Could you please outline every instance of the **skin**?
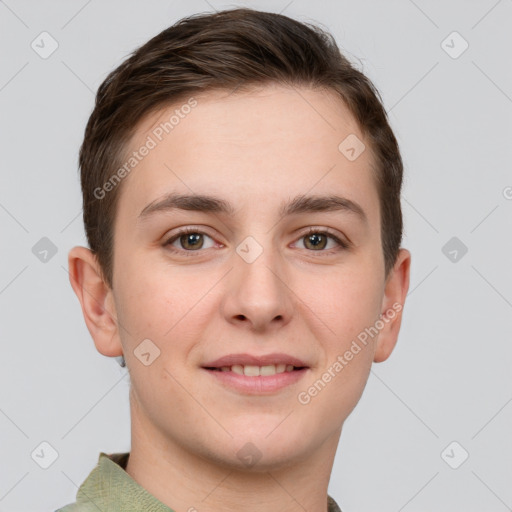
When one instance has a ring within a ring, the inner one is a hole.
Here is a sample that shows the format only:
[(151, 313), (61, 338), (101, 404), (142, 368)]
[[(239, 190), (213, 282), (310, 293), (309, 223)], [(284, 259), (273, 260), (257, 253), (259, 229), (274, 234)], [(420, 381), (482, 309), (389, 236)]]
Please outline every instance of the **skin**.
[[(248, 92), (211, 91), (195, 97), (199, 104), (124, 178), (114, 228), (113, 289), (104, 284), (95, 256), (85, 247), (74, 247), (69, 254), (70, 281), (82, 305), (85, 321), (99, 352), (106, 356), (124, 355), (131, 379), (130, 393), (132, 444), (127, 473), (159, 500), (176, 511), (214, 511), (265, 510), (325, 512), (328, 483), (343, 424), (360, 399), (373, 363), (387, 360), (397, 341), (401, 320), (400, 311), (369, 342), (306, 406), (298, 402), (297, 395), (316, 382), (361, 333), (396, 304), (403, 306), (409, 285), (410, 252), (402, 248), (390, 274), (385, 278), (377, 191), (371, 167), (373, 155), (351, 114), (339, 98), (329, 91), (269, 85)], [(306, 361), (309, 368), (301, 381), (268, 395), (248, 395), (225, 388), (201, 366), (209, 361), (233, 353), (265, 354), (277, 352), (289, 354)], [(179, 210), (161, 211), (139, 219), (142, 209), (171, 192), (214, 195), (232, 203), (235, 215)], [(368, 217), (366, 222), (348, 211), (310, 212), (282, 218), (278, 212), (282, 202), (301, 194), (342, 196), (358, 203)], [(139, 148), (160, 122), (168, 119), (180, 102), (144, 118), (130, 143), (130, 151)], [(366, 150), (354, 161), (349, 161), (337, 147), (351, 133), (366, 143)], [(204, 234), (202, 249), (189, 249), (186, 236), (164, 245), (180, 228), (189, 226)], [(321, 239), (320, 249), (308, 243), (307, 228), (329, 229), (350, 246), (344, 250), (332, 238)], [(256, 260), (248, 264), (235, 250), (250, 235), (264, 250)], [(133, 354), (143, 339), (150, 339), (161, 353), (148, 367)], [(262, 456), (251, 468), (236, 453), (250, 441)]]

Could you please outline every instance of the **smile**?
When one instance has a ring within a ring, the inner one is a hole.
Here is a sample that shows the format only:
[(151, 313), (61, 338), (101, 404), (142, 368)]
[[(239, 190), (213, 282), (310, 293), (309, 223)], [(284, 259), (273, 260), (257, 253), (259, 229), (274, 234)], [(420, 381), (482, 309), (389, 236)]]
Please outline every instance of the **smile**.
[(300, 369), (292, 365), (280, 364), (275, 365), (271, 364), (263, 366), (247, 365), (242, 365), (224, 366), (220, 368), (206, 368), (215, 371), (230, 372), (251, 377), (275, 375)]
[(278, 373), (277, 369), (282, 370), (282, 365), (269, 365), (261, 367), (255, 366), (249, 366), (235, 365), (231, 367), (213, 368), (203, 368), (211, 377), (215, 383), (225, 388), (238, 394), (253, 395), (272, 395), (286, 388), (295, 384), (303, 378), (310, 369), (306, 367), (297, 368), (291, 365)]

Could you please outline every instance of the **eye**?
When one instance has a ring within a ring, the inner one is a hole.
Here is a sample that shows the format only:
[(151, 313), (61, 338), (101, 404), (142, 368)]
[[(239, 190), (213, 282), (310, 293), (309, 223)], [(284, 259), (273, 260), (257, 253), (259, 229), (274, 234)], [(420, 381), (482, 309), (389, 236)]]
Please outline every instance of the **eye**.
[[(196, 228), (188, 227), (180, 230), (176, 233), (163, 244), (173, 252), (184, 254), (188, 256), (195, 252), (200, 252), (201, 249), (207, 249), (215, 246), (215, 241), (209, 235)], [(307, 232), (302, 235), (296, 243), (303, 242), (303, 247), (309, 251), (330, 253), (349, 248), (349, 244), (342, 240), (328, 229), (324, 228), (310, 228)], [(205, 237), (210, 240), (205, 242)]]
[[(348, 243), (343, 241), (327, 229), (310, 228), (309, 231), (302, 236), (298, 241), (304, 241), (304, 246), (306, 249), (318, 252), (330, 252), (330, 250), (348, 249)], [(335, 243), (328, 248), (329, 241), (333, 242)]]
[[(214, 246), (214, 241), (209, 235), (195, 228), (186, 228), (174, 234), (164, 245), (170, 247), (173, 252), (196, 252), (201, 249), (206, 249)], [(207, 237), (212, 243), (205, 245), (204, 237)]]

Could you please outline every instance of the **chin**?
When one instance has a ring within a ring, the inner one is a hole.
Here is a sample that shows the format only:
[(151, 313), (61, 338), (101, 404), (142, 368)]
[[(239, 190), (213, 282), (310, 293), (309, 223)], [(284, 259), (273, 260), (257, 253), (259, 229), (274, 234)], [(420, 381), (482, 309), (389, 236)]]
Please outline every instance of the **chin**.
[(296, 435), (290, 434), (285, 436), (269, 434), (276, 427), (275, 423), (271, 428), (267, 430), (239, 436), (230, 444), (234, 447), (235, 463), (236, 467), (242, 470), (267, 472), (267, 471), (279, 469), (293, 464), (307, 455), (307, 447), (303, 445), (305, 438), (297, 432)]
[(273, 446), (267, 441), (265, 446), (249, 440), (248, 440), (236, 451), (228, 450), (231, 456), (226, 460), (226, 452), (212, 454), (214, 462), (224, 467), (227, 469), (250, 473), (266, 473), (286, 468), (297, 463), (304, 455), (296, 445), (288, 447), (284, 450), (282, 446)]

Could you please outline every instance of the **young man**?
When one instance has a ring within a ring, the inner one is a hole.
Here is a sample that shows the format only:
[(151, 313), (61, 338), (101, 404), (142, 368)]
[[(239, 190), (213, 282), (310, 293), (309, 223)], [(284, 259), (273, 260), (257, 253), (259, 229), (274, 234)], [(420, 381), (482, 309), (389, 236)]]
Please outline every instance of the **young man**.
[(98, 464), (79, 489), (76, 502), (61, 511), (229, 511), (332, 512), (340, 510), (326, 492), (343, 424), (361, 397), (373, 362), (386, 361), (396, 344), (409, 280), (410, 252), (400, 248), (402, 233), (400, 198), (402, 165), (399, 149), (374, 86), (342, 56), (329, 34), (281, 15), (238, 9), (184, 19), (150, 40), (108, 76), (99, 89), (80, 154), (85, 227), (90, 248), (76, 247), (69, 252), (70, 279), (98, 351), (105, 356), (123, 356), (130, 375), (131, 452), (100, 455)]

